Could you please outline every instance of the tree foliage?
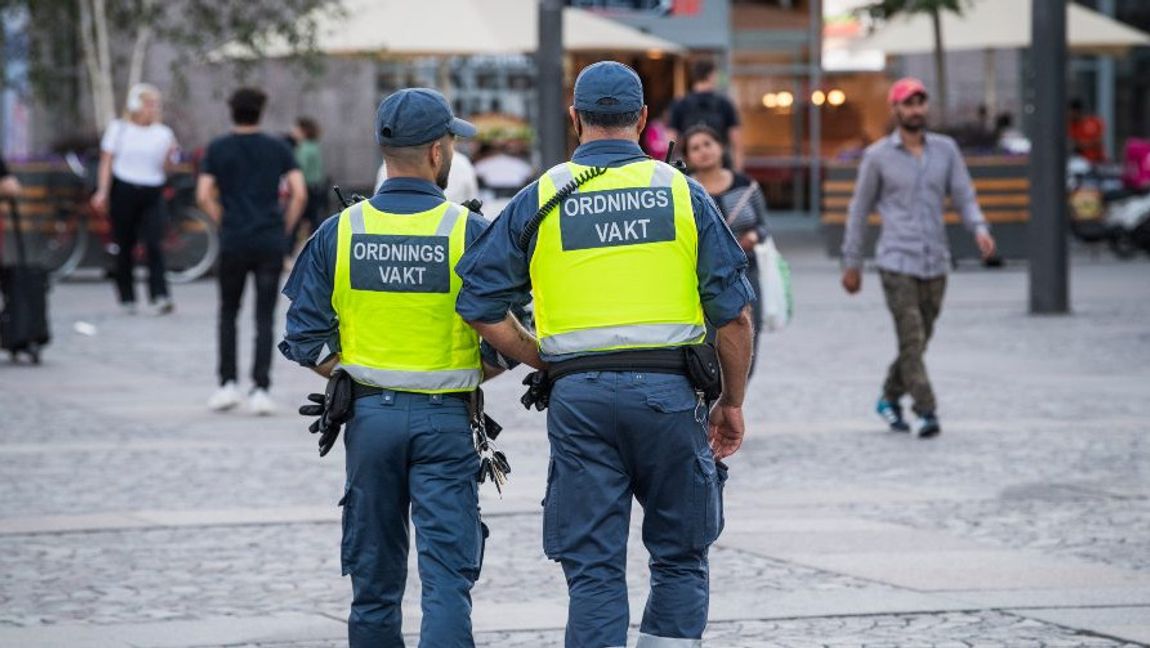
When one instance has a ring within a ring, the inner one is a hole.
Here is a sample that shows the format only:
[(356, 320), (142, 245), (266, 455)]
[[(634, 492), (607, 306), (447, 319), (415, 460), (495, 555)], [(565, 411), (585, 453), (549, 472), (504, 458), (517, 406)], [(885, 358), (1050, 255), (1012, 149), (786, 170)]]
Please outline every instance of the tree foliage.
[(879, 20), (886, 20), (899, 15), (922, 13), (930, 13), (950, 11), (961, 15), (967, 2), (963, 0), (877, 0), (863, 7), (863, 10), (872, 17)]
[(934, 55), (937, 81), (938, 109), (941, 124), (945, 125), (947, 120), (948, 93), (945, 58), (945, 50), (941, 30), (941, 16), (945, 11), (961, 15), (971, 0), (876, 0), (858, 9), (860, 13), (867, 14), (874, 20), (885, 21), (901, 15), (925, 14), (930, 16), (933, 24), (935, 42), (934, 47)]
[[(9, 54), (20, 56), (28, 62), (29, 91), (45, 102), (52, 103), (76, 97), (80, 78), (86, 78), (99, 104), (99, 86), (105, 82), (121, 98), (131, 77), (128, 68), (138, 69), (151, 43), (166, 43), (176, 55), (171, 65), (176, 76), (188, 63), (203, 61), (208, 53), (229, 42), (259, 56), (268, 42), (275, 40), (289, 44), (298, 61), (315, 66), (316, 17), (320, 12), (341, 11), (341, 0), (0, 0), (0, 11), (9, 16), (26, 12), (28, 29), (17, 48), (8, 47)], [(105, 30), (107, 61), (101, 60), (100, 29)]]

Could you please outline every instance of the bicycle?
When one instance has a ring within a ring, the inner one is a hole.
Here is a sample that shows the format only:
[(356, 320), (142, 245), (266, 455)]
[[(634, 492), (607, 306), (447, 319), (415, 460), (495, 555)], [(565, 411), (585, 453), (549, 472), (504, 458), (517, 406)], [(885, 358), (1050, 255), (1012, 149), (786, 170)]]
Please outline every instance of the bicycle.
[[(20, 209), (24, 218), (21, 228), (25, 242), (26, 256), (29, 263), (47, 270), (51, 280), (55, 281), (74, 272), (81, 264), (88, 248), (90, 235), (87, 218), (74, 212), (73, 206), (87, 202), (83, 185), (70, 181), (67, 174), (57, 162), (32, 162), (21, 166), (20, 170), (25, 187), (19, 199)], [(9, 224), (6, 220), (0, 223), (0, 240), (4, 240), (7, 248), (12, 248), (7, 243), (10, 237), (3, 236)], [(15, 252), (11, 249), (5, 249), (5, 259)], [(66, 160), (66, 164), (70, 164), (79, 160)]]
[[(112, 237), (108, 218), (91, 207), (89, 201), (94, 189), (95, 171), (93, 165), (86, 165), (76, 153), (70, 152), (63, 157), (67, 172), (56, 173), (44, 189), (56, 198), (54, 206), (36, 228), (29, 248), (38, 250), (37, 261), (48, 269), (53, 282), (69, 278), (90, 257), (109, 274), (118, 249)], [(218, 227), (210, 218), (196, 207), (194, 198), (195, 176), (188, 173), (173, 176), (163, 193), (166, 226), (162, 244), (168, 281), (177, 284), (191, 282), (204, 276), (213, 268), (219, 253)], [(142, 244), (133, 252), (138, 265), (145, 257)], [(100, 250), (90, 250), (94, 233), (101, 244)]]

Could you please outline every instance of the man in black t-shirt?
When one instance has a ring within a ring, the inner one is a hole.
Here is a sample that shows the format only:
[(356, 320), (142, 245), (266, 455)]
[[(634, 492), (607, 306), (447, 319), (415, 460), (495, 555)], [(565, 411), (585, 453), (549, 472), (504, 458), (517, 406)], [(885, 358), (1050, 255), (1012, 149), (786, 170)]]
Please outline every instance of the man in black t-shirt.
[(744, 159), (739, 116), (733, 103), (725, 96), (716, 92), (716, 67), (713, 62), (705, 60), (696, 63), (692, 70), (692, 92), (675, 102), (671, 107), (669, 123), (669, 138), (675, 140), (689, 128), (699, 125), (706, 125), (722, 137), (725, 149), (724, 164), (736, 171), (743, 171)]
[[(212, 141), (204, 156), (196, 189), (197, 201), (202, 209), (220, 225), (221, 252), (218, 270), (220, 288), (219, 341), (219, 388), (208, 401), (209, 408), (219, 411), (231, 409), (241, 402), (242, 397), (237, 385), (236, 340), (236, 321), (248, 273), (254, 274), (256, 291), (256, 335), (252, 376), (254, 385), (248, 404), (253, 414), (270, 415), (276, 408), (268, 393), (273, 342), (272, 329), (288, 232), (292, 231), (306, 203), (306, 186), (291, 149), (282, 140), (262, 133), (259, 122), (267, 97), (260, 89), (240, 88), (229, 100), (234, 126), (233, 131)], [(289, 193), (286, 211), (280, 208), (279, 187), (285, 178)]]

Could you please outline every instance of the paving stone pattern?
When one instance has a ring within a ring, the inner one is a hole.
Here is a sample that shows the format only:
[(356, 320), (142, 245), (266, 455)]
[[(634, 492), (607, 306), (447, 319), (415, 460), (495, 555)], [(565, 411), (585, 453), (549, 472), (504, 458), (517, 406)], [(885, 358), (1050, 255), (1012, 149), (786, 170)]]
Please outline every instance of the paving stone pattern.
[[(739, 515), (796, 515), (871, 520), (942, 533), (993, 548), (1024, 549), (1140, 573), (1150, 571), (1150, 281), (1150, 264), (1077, 263), (1074, 276), (1075, 316), (1035, 319), (1025, 314), (1025, 276), (1018, 271), (956, 273), (928, 360), (942, 405), (944, 435), (929, 443), (884, 431), (870, 410), (895, 343), (875, 275), (867, 274), (863, 295), (850, 300), (837, 291), (835, 264), (814, 255), (789, 252), (794, 270), (798, 317), (788, 330), (765, 337), (747, 405), (748, 439), (732, 465), (727, 500)], [(0, 366), (0, 641), (4, 630), (70, 624), (99, 625), (319, 612), (335, 620), (346, 616), (351, 584), (339, 575), (339, 523), (297, 522), (17, 534), (3, 533), (5, 519), (141, 511), (204, 512), (222, 509), (333, 509), (344, 478), (338, 455), (320, 461), (301, 421), (285, 410), (318, 384), (316, 378), (277, 359), (273, 390), (286, 412), (270, 419), (204, 413), (202, 403), (214, 385), (214, 283), (176, 286), (177, 314), (166, 319), (117, 315), (108, 286), (88, 283), (63, 284), (53, 292), (54, 341), (41, 368)], [(726, 648), (811, 646), (926, 647), (1131, 646), (1135, 644), (1025, 618), (1008, 610), (718, 621), (708, 627), (708, 645)], [(508, 429), (504, 444), (525, 481), (510, 486), (523, 504), (488, 517), (492, 532), (485, 569), (474, 595), (502, 602), (562, 606), (566, 599), (561, 569), (541, 555), (538, 496), (514, 490), (542, 480), (547, 454), (543, 415), (517, 406), (519, 372), (486, 388), (491, 409)], [(713, 583), (721, 595), (756, 602), (787, 595), (914, 594), (906, 590), (728, 547), (720, 543), (712, 553)], [(478, 646), (561, 647), (560, 623), (550, 619), (537, 630), (479, 633)], [(139, 377), (138, 404), (99, 397), (103, 373)], [(646, 558), (634, 527), (628, 569), (631, 594), (640, 598), (646, 589)], [(250, 314), (241, 321), (241, 373), (250, 359)], [(774, 499), (806, 492), (833, 494), (789, 507)], [(851, 494), (884, 489), (904, 495), (896, 503)], [(413, 572), (404, 605), (416, 610), (420, 589)], [(342, 645), (337, 642), (262, 644), (279, 648)], [(96, 337), (73, 332), (77, 320), (96, 325)]]
[[(766, 621), (722, 622), (710, 624), (704, 637), (706, 644), (726, 648), (965, 648), (1132, 648), (1140, 645), (1076, 631), (1004, 613), (987, 612), (908, 615), (885, 615)], [(543, 648), (563, 648), (562, 631), (479, 633), (475, 639), (478, 647)], [(342, 644), (337, 642), (258, 644), (259, 648), (333, 648)], [(409, 638), (409, 645), (414, 645), (415, 636)], [(257, 644), (243, 647), (256, 648)], [(632, 630), (632, 643), (636, 636)]]

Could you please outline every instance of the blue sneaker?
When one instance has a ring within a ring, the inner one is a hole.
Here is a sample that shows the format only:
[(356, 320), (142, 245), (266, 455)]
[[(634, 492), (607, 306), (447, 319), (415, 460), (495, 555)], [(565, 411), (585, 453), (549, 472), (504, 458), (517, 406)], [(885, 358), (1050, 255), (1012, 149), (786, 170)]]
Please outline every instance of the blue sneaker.
[(932, 412), (927, 412), (919, 415), (915, 425), (915, 434), (920, 438), (929, 438), (937, 436), (941, 433), (941, 427), (937, 416)]
[(901, 407), (900, 405), (885, 398), (880, 397), (876, 405), (876, 411), (882, 419), (888, 423), (891, 431), (898, 432), (910, 432), (910, 427), (903, 418)]

